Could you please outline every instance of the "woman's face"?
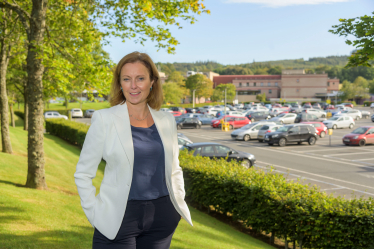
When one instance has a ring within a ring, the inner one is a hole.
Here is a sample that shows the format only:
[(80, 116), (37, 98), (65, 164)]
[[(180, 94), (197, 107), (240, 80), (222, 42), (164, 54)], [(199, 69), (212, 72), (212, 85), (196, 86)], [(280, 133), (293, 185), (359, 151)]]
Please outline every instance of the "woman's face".
[(123, 66), (121, 70), (120, 77), (120, 83), (122, 87), (124, 95), (127, 101), (134, 105), (145, 102), (150, 92), (150, 89), (154, 83), (150, 81), (150, 76), (146, 67), (140, 62), (136, 62), (134, 63), (128, 63)]

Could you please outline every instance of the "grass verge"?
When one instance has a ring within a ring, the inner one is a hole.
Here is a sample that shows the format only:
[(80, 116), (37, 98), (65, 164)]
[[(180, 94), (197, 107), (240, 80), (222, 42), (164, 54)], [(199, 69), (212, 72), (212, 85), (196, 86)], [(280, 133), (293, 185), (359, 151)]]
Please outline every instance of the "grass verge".
[[(0, 234), (1, 248), (33, 249), (40, 248), (46, 249), (73, 248), (91, 248), (93, 229), (87, 221), (80, 204), (73, 176), (80, 153), (80, 149), (56, 137), (46, 134), (44, 142), (45, 157), (46, 163), (45, 167), (48, 190), (44, 191), (25, 188), (23, 186), (26, 180), (27, 170), (27, 132), (22, 130), (22, 121), (17, 117), (17, 128), (10, 127), (11, 138), (14, 154), (12, 155), (0, 153)], [(182, 219), (174, 235), (171, 248), (175, 249), (184, 248), (212, 248), (216, 249), (223, 248), (241, 248), (264, 249), (273, 248), (265, 243), (238, 231), (226, 224), (190, 206), (194, 227), (192, 227)], [(98, 189), (102, 179), (105, 165), (101, 162), (94, 184)]]

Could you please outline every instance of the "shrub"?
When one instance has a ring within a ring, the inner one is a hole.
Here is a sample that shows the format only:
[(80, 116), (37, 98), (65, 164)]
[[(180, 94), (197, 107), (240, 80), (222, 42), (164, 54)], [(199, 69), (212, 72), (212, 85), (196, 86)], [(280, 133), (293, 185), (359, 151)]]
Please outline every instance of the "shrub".
[(374, 103), (373, 101), (364, 101), (363, 105), (364, 103), (364, 106), (369, 106), (373, 103)]
[[(363, 248), (367, 249), (374, 248), (374, 203), (372, 198), (347, 200), (340, 197), (336, 198), (320, 191), (315, 187), (306, 186), (294, 181), (288, 181), (283, 175), (264, 172), (253, 168), (247, 169), (234, 161), (228, 162), (223, 159), (213, 160), (199, 156), (193, 156), (185, 150), (180, 153), (179, 160), (184, 173), (186, 196), (193, 201), (207, 207), (212, 206), (218, 211), (225, 213), (231, 213), (234, 219), (242, 220), (244, 225), (249, 226), (255, 230), (274, 234), (278, 237), (291, 241), (296, 241), (305, 248), (335, 248), (340, 249)], [(47, 132), (60, 137), (82, 147), (88, 129), (87, 125), (61, 119), (47, 120)]]

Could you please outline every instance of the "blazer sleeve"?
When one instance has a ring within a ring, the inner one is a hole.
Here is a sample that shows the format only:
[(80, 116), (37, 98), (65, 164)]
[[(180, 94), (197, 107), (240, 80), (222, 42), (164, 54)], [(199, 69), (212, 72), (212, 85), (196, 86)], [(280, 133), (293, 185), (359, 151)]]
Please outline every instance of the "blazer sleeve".
[(96, 176), (97, 169), (102, 159), (104, 144), (105, 136), (105, 132), (103, 120), (100, 111), (95, 111), (92, 117), (90, 127), (86, 135), (84, 143), (81, 152), (79, 160), (76, 167), (76, 171), (74, 175), (79, 195), (81, 200), (81, 204), (87, 218), (93, 227), (94, 225), (94, 210), (96, 199), (96, 188), (93, 186), (92, 181)]
[(172, 115), (171, 117), (172, 117), (171, 121), (173, 134), (173, 158), (172, 177), (173, 181), (172, 183), (174, 186), (174, 193), (178, 195), (183, 199), (185, 198), (185, 194), (184, 181), (182, 168), (180, 167), (179, 160), (179, 148), (178, 144), (177, 125), (175, 119)]

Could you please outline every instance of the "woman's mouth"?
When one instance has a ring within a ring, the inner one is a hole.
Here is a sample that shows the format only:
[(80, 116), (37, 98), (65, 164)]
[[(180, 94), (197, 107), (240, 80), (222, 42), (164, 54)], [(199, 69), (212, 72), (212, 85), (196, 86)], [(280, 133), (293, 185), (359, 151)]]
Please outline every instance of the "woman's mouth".
[(130, 93), (131, 96), (137, 96), (141, 93), (139, 92), (135, 93)]

